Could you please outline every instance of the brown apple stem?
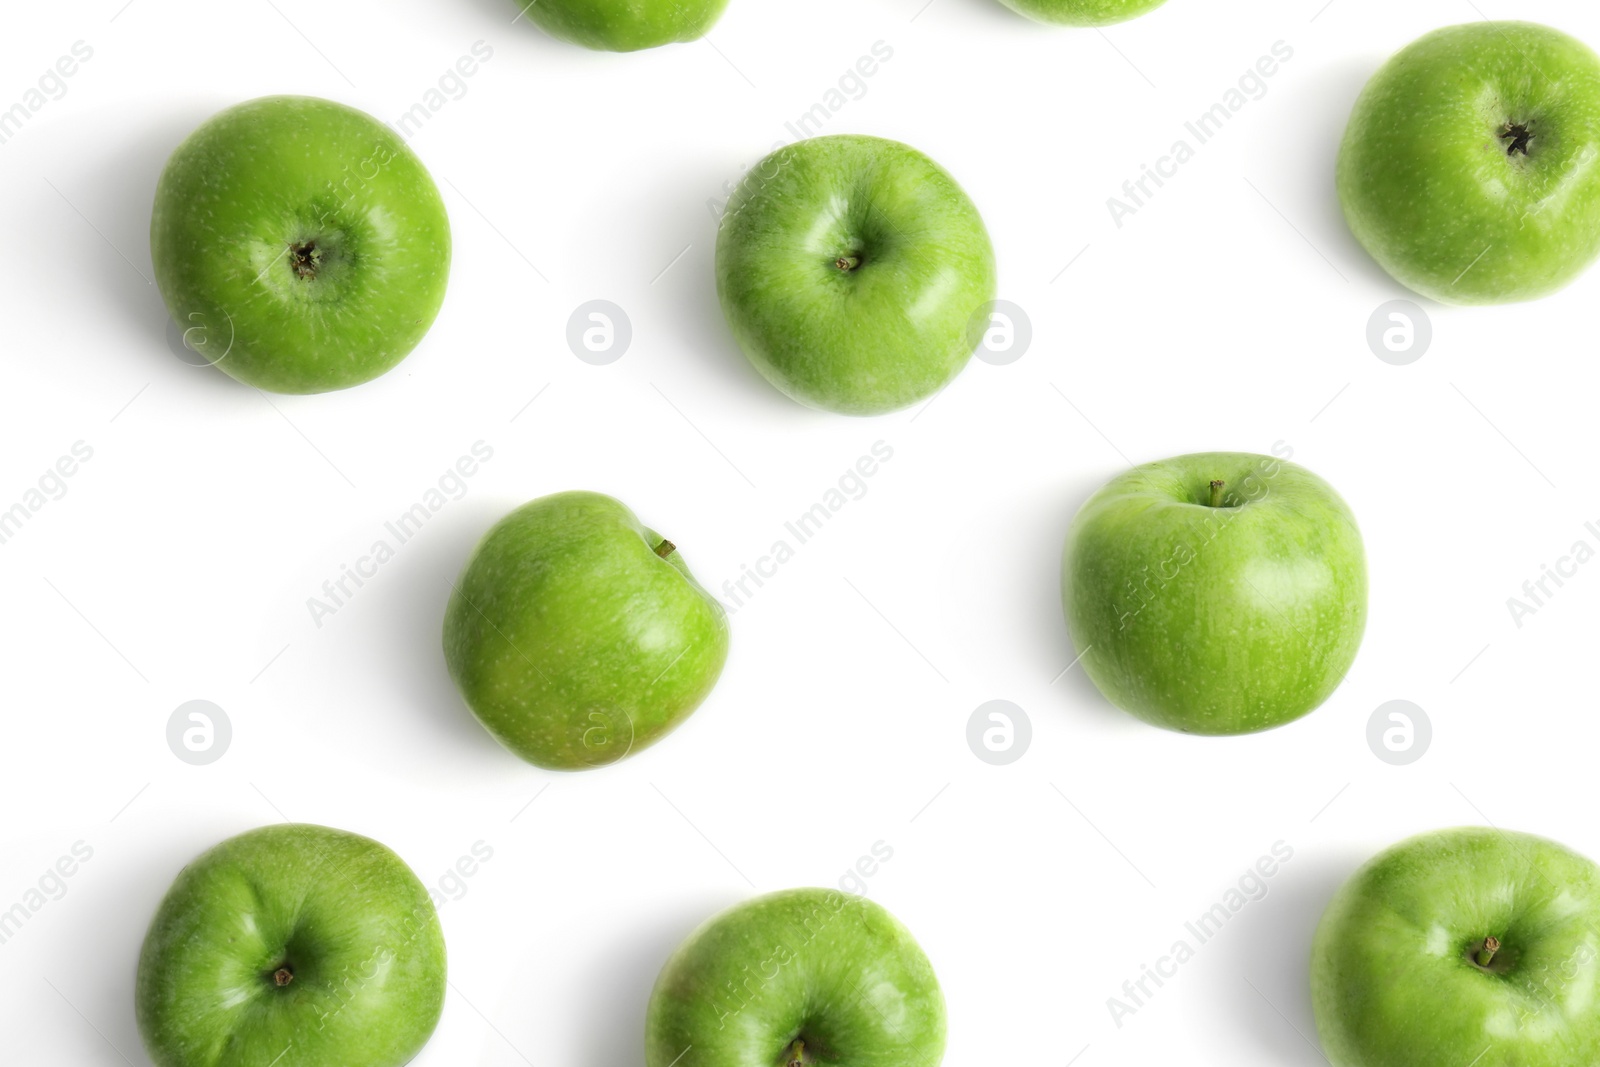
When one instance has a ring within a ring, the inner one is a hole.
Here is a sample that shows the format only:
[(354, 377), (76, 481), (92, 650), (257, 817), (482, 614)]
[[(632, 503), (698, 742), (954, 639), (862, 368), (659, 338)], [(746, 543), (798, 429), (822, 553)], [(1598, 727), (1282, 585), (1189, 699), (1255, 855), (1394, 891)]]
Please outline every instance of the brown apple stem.
[(1478, 966), (1486, 968), (1492, 963), (1496, 954), (1501, 949), (1501, 943), (1496, 937), (1490, 936), (1485, 938), (1481, 947), (1475, 955), (1475, 961)]
[(1213, 508), (1219, 508), (1223, 506), (1224, 490), (1226, 483), (1222, 480), (1212, 480), (1209, 484), (1210, 493), (1209, 506)]
[(273, 978), (275, 985), (279, 987), (286, 987), (292, 982), (294, 977), (293, 972), (287, 965), (279, 967), (274, 973)]
[(664, 559), (670, 556), (676, 550), (676, 546), (669, 540), (663, 539), (661, 543), (654, 549), (655, 553), (660, 557)]
[(315, 278), (322, 258), (314, 240), (290, 246), (290, 258), (293, 269), (298, 277), (309, 280)]
[(806, 1061), (804, 1055), (804, 1042), (797, 1039), (784, 1055), (783, 1067), (806, 1067)]
[(1509, 143), (1506, 150), (1508, 156), (1520, 153), (1526, 157), (1529, 153), (1529, 144), (1533, 136), (1531, 130), (1523, 123), (1508, 123), (1501, 131), (1500, 138)]
[(859, 256), (853, 255), (844, 255), (836, 258), (835, 265), (840, 271), (847, 272), (854, 270), (859, 266), (861, 261)]

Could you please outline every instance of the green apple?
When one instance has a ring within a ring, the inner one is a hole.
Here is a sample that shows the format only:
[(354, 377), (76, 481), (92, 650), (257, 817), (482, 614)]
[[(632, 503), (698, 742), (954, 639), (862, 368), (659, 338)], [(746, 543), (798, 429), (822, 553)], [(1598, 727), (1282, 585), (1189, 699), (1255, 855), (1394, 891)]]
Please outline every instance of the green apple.
[(1203, 734), (1238, 734), (1276, 727), (1314, 710), (1336, 689), (1354, 659), (1366, 623), (1367, 581), (1362, 540), (1350, 509), (1325, 480), (1286, 460), (1286, 445), (1273, 457), (1242, 453), (1196, 453), (1136, 467), (1107, 483), (1085, 503), (1071, 524), (1062, 556), (1062, 595), (1070, 635), (1088, 675), (1111, 702), (1145, 720), (1170, 729)]
[(699, 39), (707, 33), (722, 15), (728, 0), (516, 0), (524, 15), (555, 37), (597, 50), (628, 52)]
[(1001, 0), (1009, 7), (1025, 15), (1042, 22), (1091, 27), (1108, 25), (1139, 17), (1161, 6), (1166, 0)]
[(156, 1067), (396, 1067), (411, 1060), (429, 1039), (441, 1015), (446, 986), (446, 948), (429, 892), (402, 860), (385, 846), (359, 835), (318, 826), (287, 824), (251, 830), (214, 846), (184, 867), (160, 904), (144, 942), (136, 976), (135, 1008), (138, 1027)]
[(1403, 284), (1421, 294), (1450, 304), (1483, 304), (1528, 300), (1549, 294), (1568, 284), (1600, 254), (1600, 58), (1583, 43), (1546, 26), (1519, 22), (1478, 22), (1436, 30), (1408, 46), (1382, 67), (1358, 97), (1337, 163), (1337, 187), (1351, 231), (1382, 267)]
[(777, 150), (751, 170), (731, 196), (717, 236), (715, 271), (722, 308), (736, 340), (755, 367), (784, 394), (814, 407), (856, 415), (876, 414), (904, 407), (939, 391), (965, 366), (989, 322), (984, 308), (996, 295), (994, 252), (978, 210), (952, 177), (928, 157), (905, 145), (875, 137), (842, 135), (819, 137)]
[(936, 1067), (942, 1061), (945, 1039), (945, 1004), (932, 967), (910, 933), (882, 907), (861, 897), (829, 889), (792, 889), (749, 900), (707, 921), (674, 952), (658, 978), (647, 1010), (646, 1067)]
[(565, 492), (529, 502), (497, 523), (476, 547), (450, 599), (444, 624), (443, 651), (451, 674), (472, 712), (501, 743), (528, 762), (551, 769), (578, 769), (612, 763), (659, 740), (688, 717), (713, 689), (728, 655), (729, 625), (723, 607), (696, 582), (674, 544), (646, 527), (617, 499), (591, 492)]
[(277, 393), (314, 393), (350, 387), (381, 375), (405, 357), (425, 335), (443, 303), (452, 246), (445, 207), (427, 170), (395, 132), (365, 113), (333, 102), (309, 97), (277, 96), (253, 100), (220, 112), (198, 128), (173, 152), (159, 180), (151, 223), (151, 251), (157, 285), (188, 346), (241, 382)]
[(1336, 1067), (1568, 1067), (1600, 1063), (1600, 870), (1589, 860), (1553, 842), (1531, 835), (1486, 828), (1463, 828), (1425, 834), (1400, 843), (1372, 859), (1335, 896), (1316, 931), (1310, 981), (1317, 1026), (1327, 1058)]

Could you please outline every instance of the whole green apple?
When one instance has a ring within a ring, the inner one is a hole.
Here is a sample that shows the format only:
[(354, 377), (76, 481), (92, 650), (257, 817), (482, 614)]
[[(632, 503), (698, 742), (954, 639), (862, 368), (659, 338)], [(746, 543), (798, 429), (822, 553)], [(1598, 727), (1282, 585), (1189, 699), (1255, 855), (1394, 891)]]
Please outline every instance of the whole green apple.
[(516, 0), (524, 14), (552, 36), (596, 50), (628, 52), (699, 39), (707, 33), (722, 15), (728, 0)]
[(1600, 59), (1588, 46), (1552, 28), (1523, 22), (1479, 22), (1436, 30), (1408, 46), (1386, 63), (1359, 94), (1337, 163), (1337, 185), (1346, 218), (1355, 237), (1394, 278), (1419, 293), (1451, 305), (1525, 301), (1552, 293), (1576, 278), (1600, 252)]
[(717, 236), (715, 267), (720, 303), (736, 340), (755, 367), (785, 395), (814, 407), (855, 415), (877, 414), (903, 407), (939, 391), (966, 365), (989, 321), (984, 309), (996, 293), (994, 253), (978, 210), (952, 177), (928, 157), (905, 145), (875, 137), (842, 135), (819, 137), (777, 150), (750, 171), (730, 199)]
[(672, 954), (657, 980), (647, 1010), (646, 1067), (937, 1067), (944, 1055), (946, 1006), (932, 967), (910, 933), (882, 907), (862, 897), (829, 889), (792, 889), (749, 900), (707, 921)]
[(338, 103), (307, 97), (278, 96), (256, 99), (225, 110), (204, 123), (173, 152), (158, 183), (151, 223), (151, 251), (157, 284), (189, 347), (241, 382), (277, 393), (313, 393), (345, 388), (373, 379), (398, 364), (423, 338), (443, 303), (452, 246), (445, 207), (427, 170), (396, 133), (369, 115)]
[(318, 826), (289, 824), (259, 828), (225, 840), (184, 867), (158, 907), (139, 956), (135, 998), (136, 1021), (151, 1059), (160, 1067), (394, 1067), (410, 1061), (429, 1039), (441, 1015), (446, 985), (445, 944), (428, 892), (404, 862), (385, 846), (359, 835)]
[(1073, 26), (1095, 27), (1108, 25), (1132, 19), (1150, 12), (1161, 6), (1166, 0), (1001, 0), (1009, 7), (1038, 21)]
[(442, 641), (447, 665), (469, 708), (501, 743), (527, 761), (550, 769), (580, 769), (614, 762), (663, 738), (703, 702), (717, 681), (728, 653), (729, 627), (723, 607), (696, 582), (674, 544), (646, 527), (616, 499), (592, 492), (566, 492), (534, 500), (499, 521), (475, 549), (449, 601)]
[(1311, 981), (1316, 1022), (1328, 1060), (1336, 1067), (1572, 1067), (1600, 1063), (1600, 870), (1587, 859), (1540, 837), (1488, 828), (1462, 828), (1421, 835), (1394, 846), (1371, 860), (1337, 893), (1318, 927), (1312, 952)]
[(1338, 686), (1354, 659), (1366, 623), (1367, 583), (1362, 539), (1348, 506), (1324, 480), (1281, 457), (1237, 453), (1199, 453), (1139, 466), (1115, 478), (1091, 497), (1072, 521), (1063, 552), (1062, 592), (1068, 628), (1087, 674), (1112, 703), (1157, 726), (1201, 734), (1238, 734), (1266, 729), (1294, 720), (1319, 706)]

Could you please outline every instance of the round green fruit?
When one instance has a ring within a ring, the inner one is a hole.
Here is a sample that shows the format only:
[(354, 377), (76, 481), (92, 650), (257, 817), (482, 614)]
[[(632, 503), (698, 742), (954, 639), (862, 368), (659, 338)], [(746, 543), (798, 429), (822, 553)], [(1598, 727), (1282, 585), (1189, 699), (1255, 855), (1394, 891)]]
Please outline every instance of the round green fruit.
[(1009, 7), (1038, 21), (1079, 27), (1098, 27), (1126, 21), (1146, 14), (1161, 6), (1166, 0), (1001, 0)]
[(875, 137), (842, 135), (815, 138), (777, 150), (750, 170), (730, 199), (718, 233), (715, 260), (718, 295), (735, 339), (757, 370), (787, 396), (810, 406), (853, 415), (879, 414), (907, 406), (944, 388), (967, 363), (988, 323), (987, 307), (996, 291), (994, 254), (986, 229), (973, 202), (943, 168), (912, 147)]
[(1449, 304), (1484, 304), (1529, 300), (1552, 293), (1575, 279), (1600, 252), (1600, 57), (1584, 44), (1552, 28), (1523, 22), (1479, 22), (1440, 29), (1421, 38), (1390, 59), (1364, 87), (1350, 119), (1337, 163), (1337, 186), (1346, 219), (1354, 235), (1385, 270), (1411, 290)]
[(173, 152), (159, 180), (151, 223), (151, 250), (157, 285), (188, 346), (243, 383), (279, 393), (316, 393), (349, 387), (373, 379), (397, 365), (424, 337), (443, 302), (452, 254), (446, 209), (427, 170), (396, 133), (369, 115), (334, 102), (307, 97), (277, 96), (253, 100), (221, 112), (199, 127)]
[(709, 920), (675, 951), (658, 977), (647, 1011), (646, 1067), (939, 1067), (945, 1044), (945, 1004), (932, 967), (910, 933), (882, 907), (864, 898), (835, 890), (792, 889), (749, 900)]
[(1324, 1051), (1333, 1067), (1460, 1067), (1473, 1063), (1498, 1067), (1568, 1067), (1600, 1061), (1600, 867), (1560, 845), (1535, 836), (1489, 828), (1461, 828), (1425, 834), (1400, 843), (1372, 859), (1335, 896), (1316, 931), (1310, 976), (1315, 1016)]
[(713, 689), (728, 655), (729, 627), (724, 608), (695, 581), (676, 546), (645, 526), (618, 500), (592, 492), (565, 492), (529, 502), (494, 525), (474, 551), (449, 601), (442, 642), (448, 668), (469, 707), (486, 728), (513, 753), (541, 767), (572, 770), (612, 763), (659, 740), (688, 717)]
[(137, 1025), (156, 1067), (396, 1067), (411, 1060), (429, 1039), (441, 1015), (446, 987), (445, 945), (429, 893), (405, 863), (383, 845), (358, 835), (318, 826), (287, 824), (251, 830), (216, 845), (185, 866), (161, 902), (145, 939), (138, 963), (135, 998)]
[(1062, 555), (1062, 594), (1068, 628), (1087, 674), (1112, 703), (1151, 723), (1174, 730), (1203, 734), (1239, 734), (1275, 727), (1307, 714), (1331, 696), (1354, 660), (1366, 622), (1367, 578), (1362, 540), (1350, 509), (1326, 481), (1283, 458), (1241, 453), (1199, 453), (1139, 466), (1113, 479), (1086, 502), (1071, 524)]
[(728, 0), (516, 0), (524, 15), (554, 37), (597, 50), (628, 52), (699, 39), (711, 29), (723, 13)]

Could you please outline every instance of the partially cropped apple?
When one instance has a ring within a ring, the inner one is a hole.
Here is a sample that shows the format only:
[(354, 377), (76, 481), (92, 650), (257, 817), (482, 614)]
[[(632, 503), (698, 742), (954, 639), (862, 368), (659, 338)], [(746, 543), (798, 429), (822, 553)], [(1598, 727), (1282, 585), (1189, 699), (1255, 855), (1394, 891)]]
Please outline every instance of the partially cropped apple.
[(647, 1010), (646, 1067), (939, 1067), (945, 1046), (945, 1004), (932, 966), (908, 930), (880, 906), (864, 898), (835, 890), (793, 889), (749, 900), (709, 920), (676, 950), (659, 975)]
[(534, 500), (497, 522), (474, 551), (450, 599), (444, 626), (444, 655), (451, 674), (472, 712), (501, 743), (527, 761), (551, 769), (578, 769), (612, 763), (661, 739), (704, 701), (718, 679), (728, 652), (729, 624), (722, 606), (695, 581), (675, 544), (645, 526), (618, 500), (593, 492), (566, 492)]
[(1161, 6), (1166, 0), (1002, 0), (1007, 6), (1038, 21), (1073, 26), (1095, 27), (1108, 25), (1129, 20), (1145, 14)]
[(722, 15), (728, 0), (516, 0), (524, 15), (554, 37), (597, 50), (628, 52), (699, 39), (707, 33)]
[(248, 831), (214, 846), (184, 867), (159, 906), (143, 944), (134, 988), (137, 1024), (152, 1061), (160, 1067), (395, 1067), (410, 1061), (426, 1043), (441, 1016), (446, 985), (445, 944), (429, 893), (405, 863), (385, 846), (359, 835), (318, 826), (285, 824)]
[(446, 209), (427, 170), (395, 132), (367, 114), (334, 102), (306, 97), (278, 96), (257, 99), (222, 111), (198, 128), (174, 151), (158, 183), (151, 223), (151, 252), (157, 284), (187, 346), (233, 377), (249, 385), (279, 393), (316, 393), (349, 387), (373, 379), (397, 365), (424, 337), (443, 302), (452, 254)]
[(1523, 22), (1477, 22), (1433, 31), (1399, 52), (1372, 77), (1355, 103), (1337, 163), (1337, 185), (1345, 216), (1356, 238), (1393, 277), (1418, 293), (1449, 304), (1485, 304), (1535, 299), (1564, 287), (1600, 255), (1600, 58), (1584, 43), (1549, 27)]
[(1112, 703), (1157, 726), (1201, 734), (1237, 734), (1262, 730), (1294, 720), (1322, 704), (1340, 683), (1359, 649), (1367, 611), (1367, 577), (1362, 540), (1351, 510), (1327, 482), (1284, 458), (1243, 453), (1200, 453), (1142, 465), (1115, 478), (1091, 497), (1073, 520), (1063, 551), (1062, 592), (1069, 633), (1090, 678)]
[(1311, 986), (1317, 1027), (1328, 1061), (1336, 1067), (1572, 1067), (1600, 1062), (1600, 867), (1551, 840), (1492, 828), (1460, 828), (1421, 835), (1394, 846), (1371, 860), (1341, 888), (1321, 919), (1312, 951)]
[(815, 138), (777, 150), (750, 170), (730, 199), (718, 233), (715, 260), (718, 295), (734, 337), (756, 369), (787, 396), (814, 407), (860, 416), (888, 412), (928, 397), (949, 383), (966, 365), (989, 321), (986, 306), (995, 296), (995, 262), (988, 234), (975, 205), (951, 176), (927, 156), (903, 144), (874, 137), (843, 135)]

